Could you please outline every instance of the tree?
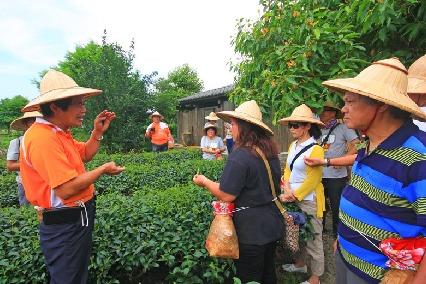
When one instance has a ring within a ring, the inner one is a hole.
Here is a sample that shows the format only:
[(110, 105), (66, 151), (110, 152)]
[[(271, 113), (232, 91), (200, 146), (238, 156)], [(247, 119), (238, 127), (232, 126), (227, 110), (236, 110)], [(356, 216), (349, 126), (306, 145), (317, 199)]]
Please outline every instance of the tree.
[(155, 74), (144, 76), (138, 71), (134, 69), (133, 63), (134, 57), (134, 43), (132, 42), (129, 50), (125, 51), (118, 43), (107, 43), (105, 31), (101, 45), (91, 42), (83, 46), (77, 46), (75, 50), (66, 54), (65, 59), (54, 68), (70, 76), (81, 86), (95, 88), (103, 90), (102, 94), (87, 100), (86, 105), (88, 110), (84, 122), (84, 128), (89, 131), (93, 128), (93, 120), (100, 111), (107, 109), (116, 112), (117, 117), (104, 136), (103, 144), (108, 151), (127, 151), (140, 148), (143, 141), (145, 129), (149, 122), (147, 111), (153, 106), (154, 100), (148, 89), (152, 82), (152, 78)]
[(0, 102), (0, 128), (3, 129), (7, 129), (9, 130), (10, 123), (15, 119), (23, 115), (22, 111), (21, 113), (21, 108), (25, 106), (28, 102), (28, 101), (25, 97), (21, 96), (14, 96), (16, 97), (2, 99)]
[(426, 34), (426, 2), (419, 0), (404, 1), (400, 0), (298, 0), (260, 1), (264, 8), (263, 14), (258, 21), (252, 22), (242, 19), (237, 24), (238, 32), (233, 41), (235, 51), (244, 58), (239, 62), (233, 62), (232, 67), (237, 74), (235, 88), (230, 97), (236, 104), (249, 99), (256, 99), (265, 114), (272, 114), (273, 121), (289, 114), (297, 105), (304, 103), (319, 110), (327, 99), (338, 100), (337, 96), (329, 92), (321, 85), (322, 81), (333, 78), (354, 75), (373, 61), (397, 55), (404, 63), (409, 64), (425, 53), (426, 38), (422, 35)]
[(199, 78), (197, 72), (187, 64), (178, 67), (168, 73), (167, 77), (158, 79), (155, 84), (155, 95), (156, 100), (155, 107), (168, 121), (172, 130), (174, 130), (177, 121), (176, 108), (178, 105), (178, 100), (189, 95), (199, 92), (203, 89), (203, 83)]

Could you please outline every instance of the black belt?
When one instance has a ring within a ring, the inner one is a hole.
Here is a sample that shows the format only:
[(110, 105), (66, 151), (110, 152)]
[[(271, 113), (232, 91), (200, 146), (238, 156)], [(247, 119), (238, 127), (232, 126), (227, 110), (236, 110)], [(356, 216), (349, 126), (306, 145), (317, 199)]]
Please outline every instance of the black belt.
[(82, 221), (82, 226), (88, 226), (88, 216), (86, 206), (93, 204), (93, 198), (85, 203), (80, 202), (80, 206), (72, 207), (51, 208), (43, 210), (42, 215), (44, 225), (66, 224), (75, 223), (80, 220)]

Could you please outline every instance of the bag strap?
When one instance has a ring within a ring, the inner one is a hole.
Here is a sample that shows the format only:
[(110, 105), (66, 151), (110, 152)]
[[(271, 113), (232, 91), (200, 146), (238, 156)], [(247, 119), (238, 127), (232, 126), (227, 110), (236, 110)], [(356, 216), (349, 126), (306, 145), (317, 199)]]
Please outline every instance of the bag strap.
[(259, 148), (255, 146), (254, 148), (255, 150), (259, 155), (262, 159), (265, 165), (266, 169), (268, 173), (269, 180), (271, 192), (272, 192), (272, 196), (274, 197), (274, 201), (281, 214), (282, 214), (285, 218), (287, 214), (286, 210), (281, 203), (278, 198), (276, 194), (275, 187), (275, 185), (273, 181), (272, 176), (270, 165), (264, 154)]
[(337, 123), (333, 125), (330, 129), (328, 133), (324, 139), (321, 143), (320, 145), (321, 147), (325, 145), (327, 143), (330, 136), (332, 132), (339, 124), (338, 121)]
[(302, 154), (307, 151), (307, 150), (315, 145), (319, 145), (316, 143), (312, 143), (306, 146), (297, 153), (290, 164), (289, 169), (290, 167), (290, 171), (292, 171), (293, 170), (293, 166), (295, 162), (300, 156)]

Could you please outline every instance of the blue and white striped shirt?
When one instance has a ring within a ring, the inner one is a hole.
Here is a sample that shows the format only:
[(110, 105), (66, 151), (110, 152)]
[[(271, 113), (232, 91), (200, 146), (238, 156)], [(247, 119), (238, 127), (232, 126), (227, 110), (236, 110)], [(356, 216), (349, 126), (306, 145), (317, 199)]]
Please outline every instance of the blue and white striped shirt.
[(426, 133), (420, 130), (410, 120), (379, 145), (370, 155), (365, 155), (365, 149), (360, 150), (352, 170), (351, 180), (344, 190), (341, 197), (338, 233), (339, 243), (339, 251), (349, 269), (369, 283), (379, 283), (387, 268), (384, 263), (389, 259), (363, 237), (361, 233), (378, 246), (383, 239), (391, 237), (413, 237), (421, 235), (426, 236)]

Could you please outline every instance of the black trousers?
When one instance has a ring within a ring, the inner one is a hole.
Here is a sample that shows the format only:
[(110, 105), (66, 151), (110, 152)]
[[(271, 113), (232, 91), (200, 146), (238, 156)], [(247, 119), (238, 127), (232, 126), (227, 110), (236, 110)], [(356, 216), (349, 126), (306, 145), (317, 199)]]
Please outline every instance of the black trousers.
[[(324, 187), (325, 193), (325, 197), (329, 200), (332, 213), (332, 221), (333, 233), (334, 237), (337, 237), (337, 226), (339, 218), (339, 210), (340, 200), (342, 192), (348, 181), (347, 176), (342, 178), (323, 178), (322, 181)], [(323, 221), (323, 225), (325, 225), (325, 220), (326, 218), (324, 213)], [(326, 210), (328, 210), (327, 207), (327, 201), (326, 204)]]
[(264, 245), (251, 245), (239, 243), (239, 259), (234, 261), (236, 268), (236, 276), (244, 283), (255, 281), (262, 284), (275, 284), (277, 283), (275, 268), (275, 256), (276, 242), (272, 242)]
[(86, 226), (86, 219), (84, 215), (83, 226), (80, 218), (78, 222), (69, 224), (60, 224), (48, 225), (41, 223), (39, 228), (40, 236), (40, 242), (45, 261), (49, 274), (51, 284), (83, 284), (88, 282), (88, 268), (92, 244), (92, 234), (94, 225), (95, 209), (94, 201), (90, 201), (85, 204), (88, 218), (88, 226)]
[(161, 145), (153, 144), (152, 145), (152, 151), (155, 152), (160, 152), (167, 151), (168, 149), (168, 143), (166, 143)]

